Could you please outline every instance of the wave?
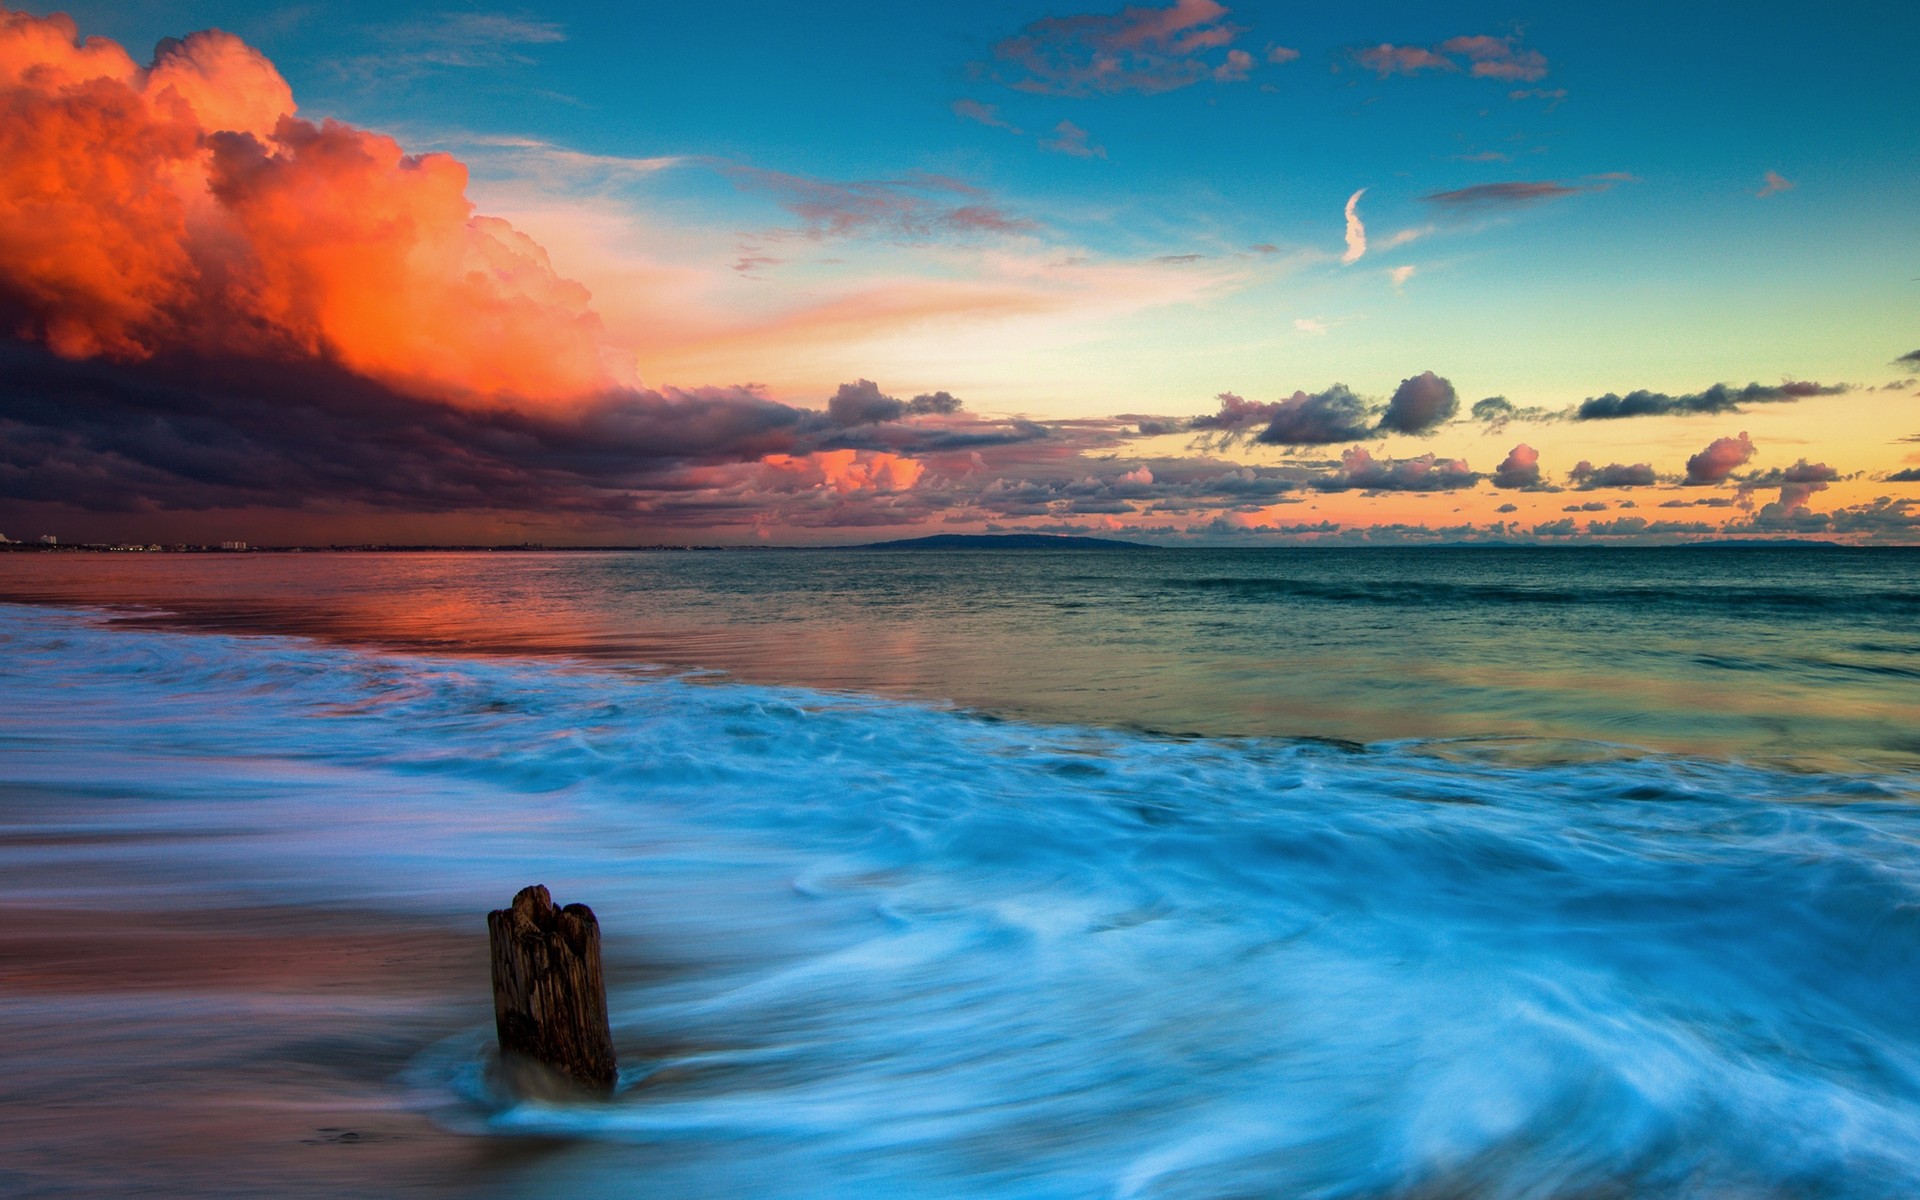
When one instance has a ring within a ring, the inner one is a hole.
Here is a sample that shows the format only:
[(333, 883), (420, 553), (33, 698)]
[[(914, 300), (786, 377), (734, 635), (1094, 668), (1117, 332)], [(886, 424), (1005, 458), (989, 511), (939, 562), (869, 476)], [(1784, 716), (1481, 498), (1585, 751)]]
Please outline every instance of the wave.
[(398, 903), (469, 915), (537, 879), (596, 908), (606, 929), (622, 1089), (607, 1106), (512, 1103), (489, 1090), (485, 1026), (419, 1051), (398, 1093), (453, 1127), (488, 1136), (559, 1138), (609, 1148), (596, 1178), (554, 1177), (585, 1195), (630, 1180), (639, 1151), (660, 1194), (1192, 1197), (1898, 1196), (1920, 1184), (1920, 779), (1904, 773), (1795, 773), (1611, 747), (1463, 742), (1339, 746), (1272, 739), (1180, 739), (992, 719), (938, 706), (585, 664), (370, 653), (298, 641), (119, 628), (84, 614), (0, 609), (0, 786), (62, 788), (70, 824), (98, 805), (171, 832), (163, 891), (115, 871), (67, 883), (121, 904), (265, 893), (294, 903)]

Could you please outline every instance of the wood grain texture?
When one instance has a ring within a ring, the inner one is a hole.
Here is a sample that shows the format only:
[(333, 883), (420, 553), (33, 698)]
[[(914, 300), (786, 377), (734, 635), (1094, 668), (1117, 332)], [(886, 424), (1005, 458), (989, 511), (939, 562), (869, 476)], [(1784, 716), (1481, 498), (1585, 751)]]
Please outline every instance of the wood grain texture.
[(585, 904), (554, 905), (546, 886), (536, 885), (521, 889), (508, 908), (488, 913), (494, 1005), (499, 1043), (504, 1058), (520, 1057), (541, 1063), (593, 1093), (610, 1094), (618, 1072), (610, 1030), (597, 918)]

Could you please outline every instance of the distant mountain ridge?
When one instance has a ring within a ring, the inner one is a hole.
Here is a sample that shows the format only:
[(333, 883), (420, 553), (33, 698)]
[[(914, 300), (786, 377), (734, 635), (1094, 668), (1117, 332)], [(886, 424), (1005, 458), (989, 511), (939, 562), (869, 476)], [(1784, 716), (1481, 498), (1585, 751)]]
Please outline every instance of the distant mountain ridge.
[(1117, 539), (1081, 536), (1027, 533), (973, 535), (961, 534), (944, 534), (861, 545), (857, 549), (910, 550), (1020, 549), (1077, 550), (1157, 550), (1156, 546)]

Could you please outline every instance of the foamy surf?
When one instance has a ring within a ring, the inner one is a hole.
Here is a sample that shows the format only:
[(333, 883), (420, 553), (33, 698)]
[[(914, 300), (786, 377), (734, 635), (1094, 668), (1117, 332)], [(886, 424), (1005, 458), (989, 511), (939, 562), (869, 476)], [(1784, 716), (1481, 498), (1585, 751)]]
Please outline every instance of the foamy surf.
[[(1355, 749), (1270, 739), (1181, 739), (1003, 721), (928, 705), (576, 663), (377, 654), (300, 641), (125, 629), (93, 614), (0, 607), (0, 786), (8, 798), (7, 903), (191, 910), (227, 905), (384, 906), (472, 924), (527, 881), (594, 904), (606, 930), (622, 1088), (609, 1105), (511, 1104), (489, 1087), (483, 977), (458, 1028), (416, 1045), (370, 1095), (489, 1142), (554, 1138), (575, 1149), (468, 1193), (599, 1195), (640, 1186), (654, 1195), (1031, 1197), (1406, 1196), (1906, 1196), (1920, 1188), (1920, 782), (1896, 771), (1805, 773), (1596, 747), (1413, 743)], [(164, 1080), (182, 1055), (228, 1056), (241, 1030), (216, 1021), (194, 1040), (156, 1035), (130, 1074)], [(115, 1020), (64, 994), (44, 1001), (13, 999), (14, 1017), (53, 1026)], [(297, 994), (264, 986), (251, 1001), (265, 1012), (325, 995), (324, 980)]]

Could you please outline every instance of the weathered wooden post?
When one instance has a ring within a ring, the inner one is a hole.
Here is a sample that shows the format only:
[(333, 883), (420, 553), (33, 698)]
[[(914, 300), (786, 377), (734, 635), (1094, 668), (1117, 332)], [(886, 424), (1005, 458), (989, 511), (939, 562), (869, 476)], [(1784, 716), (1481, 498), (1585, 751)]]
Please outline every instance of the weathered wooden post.
[(511, 1068), (516, 1057), (542, 1063), (590, 1092), (609, 1094), (615, 1084), (616, 1068), (602, 968), (599, 929), (594, 912), (582, 903), (556, 908), (545, 885), (522, 888), (508, 908), (488, 913), (492, 982), (498, 1039), (504, 1060)]

